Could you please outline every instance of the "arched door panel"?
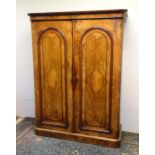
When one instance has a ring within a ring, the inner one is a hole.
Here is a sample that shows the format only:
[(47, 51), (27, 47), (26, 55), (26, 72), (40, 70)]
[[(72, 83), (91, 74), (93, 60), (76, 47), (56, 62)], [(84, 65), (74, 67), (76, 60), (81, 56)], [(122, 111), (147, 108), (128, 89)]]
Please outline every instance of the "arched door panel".
[(111, 87), (112, 85), (111, 81), (112, 73), (113, 45), (113, 41), (111, 33), (105, 28), (101, 26), (96, 25), (88, 26), (87, 24), (92, 21), (82, 21), (84, 26), (80, 25), (81, 21), (77, 21), (75, 25), (76, 32), (75, 35), (75, 46), (76, 50), (75, 61), (75, 71), (74, 75), (78, 80), (75, 90), (75, 98), (74, 98), (76, 106), (76, 131), (79, 132), (89, 134), (106, 134), (111, 133), (111, 95), (112, 91)]

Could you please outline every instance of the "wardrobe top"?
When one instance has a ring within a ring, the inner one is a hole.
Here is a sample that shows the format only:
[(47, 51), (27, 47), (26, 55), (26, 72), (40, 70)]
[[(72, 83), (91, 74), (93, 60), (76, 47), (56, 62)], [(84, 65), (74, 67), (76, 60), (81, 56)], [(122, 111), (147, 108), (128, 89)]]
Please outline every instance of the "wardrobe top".
[[(75, 19), (92, 18), (100, 18), (104, 19), (104, 18), (108, 19), (113, 18), (125, 18), (127, 15), (127, 9), (116, 9), (118, 10), (114, 9), (116, 10), (102, 10), (86, 11), (77, 11), (61, 12), (48, 12), (40, 13), (42, 12), (36, 13), (28, 13), (28, 14), (30, 17), (31, 21), (39, 20), (43, 20), (60, 19)], [(50, 18), (50, 17), (54, 17), (55, 18)]]

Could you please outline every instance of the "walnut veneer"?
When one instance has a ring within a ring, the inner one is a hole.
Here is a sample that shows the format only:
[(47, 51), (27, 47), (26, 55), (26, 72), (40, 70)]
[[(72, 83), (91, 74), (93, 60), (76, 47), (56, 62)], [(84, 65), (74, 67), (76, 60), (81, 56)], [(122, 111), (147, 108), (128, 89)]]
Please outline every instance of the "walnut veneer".
[(123, 25), (127, 10), (111, 10), (79, 12), (66, 12), (44, 13), (29, 13), (32, 25), (33, 52), (34, 64), (35, 92), (36, 122), (36, 134), (40, 135), (66, 139), (112, 147), (119, 147), (120, 143), (121, 130), (120, 125), (120, 88), (121, 66), (121, 55), (122, 43)]

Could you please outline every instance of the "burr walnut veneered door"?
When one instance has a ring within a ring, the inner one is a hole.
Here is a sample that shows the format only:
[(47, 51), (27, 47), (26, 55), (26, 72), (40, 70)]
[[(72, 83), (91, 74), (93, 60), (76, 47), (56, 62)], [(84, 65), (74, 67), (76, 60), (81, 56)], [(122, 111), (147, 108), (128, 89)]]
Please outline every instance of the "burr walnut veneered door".
[(71, 86), (72, 73), (71, 69), (72, 65), (72, 22), (68, 21), (49, 21), (47, 22), (40, 22), (32, 23), (33, 46), (34, 52), (34, 63), (35, 75), (35, 79), (36, 111), (36, 121), (37, 127), (42, 127), (54, 129), (58, 129), (64, 131), (70, 131), (72, 128), (72, 117), (68, 117), (72, 115), (72, 84)]
[(122, 24), (122, 20), (78, 20), (74, 22), (75, 30), (75, 37), (74, 41), (75, 45), (74, 64), (74, 75), (76, 78), (77, 83), (76, 83), (74, 91), (75, 115), (75, 132), (81, 133), (89, 135), (102, 136), (111, 138), (119, 136), (119, 92), (120, 70), (120, 55), (121, 43), (120, 45), (122, 30), (121, 32)]

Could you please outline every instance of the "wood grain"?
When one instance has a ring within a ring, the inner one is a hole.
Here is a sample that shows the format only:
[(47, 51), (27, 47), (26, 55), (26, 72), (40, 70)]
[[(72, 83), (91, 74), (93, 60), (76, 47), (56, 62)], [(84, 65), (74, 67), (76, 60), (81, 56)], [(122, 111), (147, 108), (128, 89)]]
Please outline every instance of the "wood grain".
[(35, 22), (39, 21), (43, 21), (60, 20), (70, 20), (87, 19), (118, 19), (122, 19), (126, 18), (127, 14), (127, 10), (125, 9), (118, 9), (114, 10), (103, 10), (87, 11), (78, 11), (62, 12), (53, 12), (37, 13), (31, 13), (27, 14), (29, 15), (32, 22), (35, 21)]
[[(81, 110), (80, 114), (82, 114), (81, 119), (81, 128), (86, 128), (87, 130), (90, 126), (90, 130), (94, 130), (97, 128), (106, 132), (109, 130), (110, 123), (109, 116), (110, 108), (109, 110), (110, 105), (109, 101), (110, 77), (110, 68), (112, 60), (111, 61), (112, 47), (112, 40), (110, 36), (110, 35), (111, 34), (102, 28), (98, 27), (93, 27), (88, 29), (87, 29), (82, 36), (80, 42), (80, 76), (80, 82), (81, 80), (80, 87), (80, 95), (81, 99), (80, 100), (81, 106), (80, 110)], [(100, 114), (99, 111), (103, 111)], [(97, 55), (96, 53), (97, 50)]]
[(81, 12), (55, 13), (35, 13), (29, 14), (32, 22), (32, 31), (33, 51), (34, 67), (36, 118), (36, 134), (61, 138), (111, 147), (120, 147), (120, 130), (120, 92), (121, 70), (122, 37), (123, 33), (123, 23), (126, 16), (126, 10), (122, 10), (110, 10)]
[(67, 113), (68, 115), (67, 106), (67, 85), (66, 74), (67, 70), (66, 65), (66, 58), (67, 54), (66, 47), (66, 42), (65, 38), (62, 33), (58, 30), (53, 28), (50, 28), (44, 31), (43, 31), (39, 37), (39, 46), (41, 61), (41, 68), (42, 80), (41, 78), (42, 84), (42, 90), (41, 88), (43, 99), (43, 121), (54, 121), (51, 123), (55, 123), (58, 122), (58, 123), (62, 122), (67, 125)]
[[(36, 105), (36, 111), (37, 123), (36, 121), (37, 126), (43, 125), (48, 126), (48, 125), (52, 128), (60, 128), (60, 130), (71, 130), (72, 123), (72, 118), (67, 117), (72, 114), (72, 87), (71, 83), (72, 75), (71, 69), (72, 65), (70, 58), (72, 54), (72, 35), (70, 31), (72, 27), (71, 22), (64, 21), (60, 23), (54, 22), (40, 23), (32, 24), (32, 30), (33, 40), (34, 56), (34, 63), (35, 79)], [(64, 26), (67, 25), (66, 29)]]
[[(75, 118), (76, 120), (76, 131), (85, 134), (107, 137), (119, 137), (119, 105), (120, 103), (118, 98), (117, 98), (120, 91), (120, 85), (117, 85), (120, 80), (120, 74), (118, 68), (120, 68), (121, 56), (121, 46), (122, 24), (123, 20), (79, 20), (75, 22), (75, 39), (74, 43), (75, 45), (75, 64), (76, 76), (79, 81), (76, 86), (74, 100), (76, 108), (76, 114)], [(117, 87), (113, 88), (116, 84)], [(88, 42), (85, 42), (87, 38)], [(114, 97), (117, 100), (113, 100)], [(116, 29), (116, 24), (117, 26), (117, 32)]]

